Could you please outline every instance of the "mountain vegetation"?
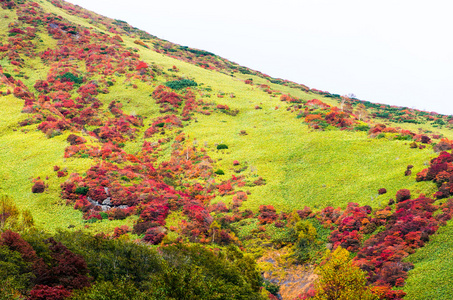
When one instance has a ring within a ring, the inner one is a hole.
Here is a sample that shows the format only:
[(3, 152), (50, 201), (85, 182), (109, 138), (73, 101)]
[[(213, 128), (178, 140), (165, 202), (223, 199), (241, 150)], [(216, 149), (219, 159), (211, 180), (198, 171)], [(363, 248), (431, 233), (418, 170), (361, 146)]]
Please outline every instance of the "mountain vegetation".
[(316, 89), (254, 71), (206, 51), (170, 43), (119, 20), (110, 19), (61, 0), (0, 0), (0, 179), (0, 299), (282, 299), (451, 299), (452, 266), (449, 251), (452, 239), (453, 193), (453, 117), (404, 107), (377, 104)]

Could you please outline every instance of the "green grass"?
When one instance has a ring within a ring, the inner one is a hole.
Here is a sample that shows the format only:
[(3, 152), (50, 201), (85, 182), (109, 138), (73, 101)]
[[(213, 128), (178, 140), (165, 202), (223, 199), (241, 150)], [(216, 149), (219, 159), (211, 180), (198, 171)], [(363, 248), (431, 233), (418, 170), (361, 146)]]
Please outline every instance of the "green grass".
[[(17, 16), (14, 10), (1, 9), (0, 20), (0, 32), (5, 34), (2, 34), (2, 36), (7, 36), (7, 32), (9, 31), (9, 27), (8, 26), (9, 24), (17, 21)], [(5, 38), (5, 41), (7, 41), (7, 38)], [(7, 18), (4, 17), (7, 16)]]
[[(383, 122), (386, 121), (381, 119), (383, 123), (390, 127), (399, 127), (404, 128), (410, 130), (414, 132), (419, 132), (419, 128), (423, 129), (424, 130), (432, 131), (432, 134), (439, 134), (450, 139), (453, 139), (453, 131), (449, 129), (444, 127), (442, 128), (437, 127), (437, 128), (433, 127), (429, 122), (427, 122), (423, 124), (401, 123), (389, 122)], [(433, 141), (436, 142), (436, 140)]]
[[(278, 111), (268, 110), (247, 110), (235, 117), (218, 115), (213, 118), (200, 117), (198, 123), (191, 124), (186, 130), (190, 135), (212, 147), (216, 143), (226, 143), (230, 148), (223, 152), (219, 151), (213, 157), (217, 159), (219, 168), (226, 171), (231, 169), (233, 160), (247, 163), (257, 169), (255, 173), (267, 180), (267, 185), (250, 188), (252, 193), (242, 207), (255, 209), (262, 204), (272, 204), (281, 209), (299, 209), (306, 205), (319, 209), (327, 205), (344, 207), (349, 201), (376, 206), (394, 196), (397, 190), (403, 187), (411, 189), (415, 193), (424, 192), (428, 194), (434, 192), (432, 183), (415, 183), (414, 175), (426, 166), (422, 164), (435, 154), (430, 150), (411, 149), (405, 142), (370, 139), (363, 133), (338, 131), (312, 132), (299, 120)], [(414, 165), (413, 176), (405, 177), (404, 172), (408, 164)], [(389, 193), (376, 199), (378, 188), (386, 187)], [(248, 136), (240, 136), (239, 132), (246, 129)]]
[(449, 221), (446, 227), (441, 227), (437, 233), (431, 237), (430, 241), (425, 247), (420, 249), (414, 254), (408, 257), (407, 261), (414, 263), (414, 269), (409, 272), (409, 276), (406, 284), (404, 290), (407, 294), (406, 299), (416, 300), (433, 299), (441, 300), (453, 299), (453, 258), (452, 254), (453, 244), (453, 222)]
[[(338, 131), (314, 132), (293, 115), (284, 110), (284, 104), (276, 97), (272, 97), (254, 86), (244, 84), (243, 79), (253, 77), (256, 84), (268, 84), (272, 88), (305, 99), (318, 98), (333, 105), (336, 101), (284, 86), (276, 85), (256, 76), (239, 74), (234, 77), (213, 71), (203, 69), (140, 47), (141, 60), (161, 66), (165, 70), (175, 65), (181, 70), (178, 74), (212, 88), (210, 101), (227, 105), (232, 109), (239, 109), (240, 113), (234, 117), (219, 113), (210, 116), (196, 115), (197, 122), (192, 122), (185, 130), (193, 141), (194, 137), (201, 143), (207, 142), (218, 167), (227, 173), (220, 178), (229, 178), (232, 173), (232, 163), (234, 159), (253, 167), (257, 170), (252, 174), (250, 168), (243, 173), (267, 179), (267, 185), (258, 187), (247, 187), (252, 193), (242, 207), (256, 210), (262, 204), (273, 204), (280, 210), (300, 209), (306, 205), (320, 209), (327, 205), (344, 206), (350, 201), (376, 206), (394, 196), (399, 188), (409, 188), (414, 192), (433, 192), (433, 185), (426, 183), (415, 183), (414, 176), (404, 178), (403, 173), (408, 164), (414, 164), (414, 174), (424, 168), (423, 163), (434, 155), (428, 150), (413, 150), (402, 142), (369, 139), (365, 134)], [(38, 223), (54, 227), (76, 223), (82, 226), (80, 213), (60, 204), (59, 185), (64, 179), (49, 178), (49, 191), (42, 195), (34, 195), (30, 193), (32, 177), (54, 174), (50, 167), (57, 164), (67, 167), (72, 171), (83, 173), (92, 161), (88, 159), (82, 159), (63, 161), (63, 151), (66, 146), (65, 135), (48, 140), (41, 132), (24, 133), (7, 131), (3, 135), (1, 156), (9, 162), (2, 170), (11, 180), (4, 179), (3, 188), (9, 190), (20, 205), (34, 209)], [(145, 129), (151, 118), (159, 115), (158, 107), (150, 96), (154, 85), (133, 81), (139, 86), (136, 90), (124, 82), (124, 77), (120, 76), (108, 94), (97, 97), (106, 104), (113, 100), (119, 100), (123, 103), (125, 113), (145, 115)], [(94, 26), (85, 20), (70, 15), (43, 0), (42, 7), (83, 26)], [(25, 115), (20, 114), (21, 102), (12, 107), (7, 106), (13, 119), (9, 124), (14, 124)], [(37, 71), (24, 72), (32, 74), (26, 85), (45, 75), (46, 67)], [(139, 150), (143, 139), (138, 140), (125, 146), (126, 151), (134, 153)], [(230, 148), (225, 151), (215, 151), (215, 143), (227, 143)], [(376, 199), (377, 190), (384, 186), (389, 193)], [(136, 48), (132, 38), (124, 37), (126, 46)], [(40, 34), (45, 44), (51, 46), (56, 42)], [(14, 153), (20, 153), (28, 159), (15, 158)], [(240, 130), (247, 130), (248, 136), (239, 136)], [(215, 97), (220, 92), (227, 93), (225, 98)], [(229, 98), (228, 93), (234, 93), (237, 98)], [(263, 110), (254, 110), (255, 105), (260, 105)], [(232, 198), (227, 196), (222, 201), (227, 202)], [(276, 106), (282, 107), (275, 111)]]
[[(156, 63), (166, 69), (176, 65), (182, 74), (213, 89), (209, 100), (219, 104), (226, 104), (232, 109), (239, 109), (240, 113), (234, 117), (218, 113), (209, 116), (197, 115), (197, 122), (193, 122), (184, 130), (192, 139), (196, 138), (203, 145), (205, 141), (213, 152), (212, 157), (218, 160), (218, 167), (228, 173), (222, 179), (234, 174), (231, 170), (233, 160), (245, 162), (257, 169), (255, 173), (267, 180), (268, 185), (248, 188), (253, 192), (242, 207), (256, 210), (260, 204), (274, 204), (280, 209), (296, 209), (308, 205), (319, 209), (327, 205), (344, 207), (349, 201), (377, 206), (393, 197), (400, 188), (409, 188), (415, 193), (423, 192), (427, 194), (434, 192), (434, 186), (429, 183), (415, 183), (415, 174), (424, 168), (423, 164), (435, 155), (431, 150), (410, 149), (406, 142), (371, 139), (363, 133), (337, 131), (317, 132), (312, 131), (299, 119), (285, 111), (280, 100), (231, 76), (200, 68), (142, 48), (139, 53), (144, 61)], [(316, 97), (332, 104), (336, 101), (287, 87), (267, 83), (273, 88), (291, 93), (303, 99), (311, 99)], [(237, 98), (216, 98), (218, 92), (229, 93), (233, 91)], [(413, 176), (405, 177), (404, 172), (408, 164), (414, 165)], [(214, 144), (226, 143), (230, 148), (225, 151), (216, 151)], [(376, 198), (378, 188), (386, 187), (389, 193)], [(255, 83), (265, 83), (264, 79), (254, 77)], [(247, 130), (248, 136), (242, 136), (238, 134), (242, 130)], [(143, 93), (140, 86), (138, 90), (134, 90), (134, 94)], [(254, 110), (255, 105), (260, 105), (263, 110)], [(144, 100), (147, 107), (153, 106)], [(143, 86), (148, 93), (150, 87)], [(221, 201), (228, 202), (229, 196)], [(130, 40), (125, 43), (133, 46)], [(247, 78), (251, 75), (238, 75)], [(275, 111), (276, 106), (282, 107)]]
[[(82, 213), (65, 204), (60, 197), (60, 185), (67, 178), (58, 178), (53, 170), (54, 164), (67, 168), (70, 174), (74, 172), (84, 173), (93, 162), (89, 159), (63, 159), (64, 148), (68, 146), (66, 139), (69, 133), (49, 139), (42, 132), (34, 130), (36, 126), (28, 126), (27, 129), (33, 129), (26, 133), (16, 124), (27, 116), (20, 113), (24, 103), (12, 96), (0, 97), (0, 110), (2, 114), (0, 121), (0, 160), (2, 164), (0, 171), (0, 190), (11, 198), (21, 210), (28, 209), (32, 212), (36, 225), (52, 232), (59, 228), (66, 228), (70, 225), (75, 225), (75, 230), (84, 228), (85, 224), (82, 218)], [(109, 231), (125, 222), (123, 221), (103, 221), (90, 226), (93, 232)], [(44, 181), (50, 186), (43, 194), (31, 194), (32, 179), (38, 177), (45, 180), (48, 175), (48, 180)], [(132, 225), (133, 218), (127, 221), (127, 225)]]
[[(261, 176), (266, 180), (267, 185), (241, 188), (252, 192), (241, 208), (257, 211), (260, 205), (273, 204), (278, 211), (298, 209), (308, 206), (318, 210), (326, 206), (343, 207), (349, 202), (376, 207), (382, 206), (402, 188), (408, 188), (416, 195), (423, 193), (429, 196), (436, 190), (434, 184), (426, 182), (415, 183), (415, 176), (435, 154), (429, 149), (410, 149), (407, 142), (382, 139), (370, 139), (364, 132), (327, 131), (315, 132), (285, 109), (285, 103), (257, 88), (257, 84), (268, 84), (271, 89), (291, 94), (304, 100), (316, 98), (331, 105), (338, 105), (337, 100), (272, 83), (258, 76), (234, 73), (234, 77), (195, 66), (138, 46), (134, 42), (135, 38), (123, 36), (125, 47), (137, 48), (142, 60), (166, 70), (175, 65), (180, 71), (174, 75), (193, 80), (200, 85), (196, 89), (212, 88), (211, 97), (204, 100), (239, 110), (239, 114), (235, 117), (217, 112), (209, 116), (197, 115), (184, 130), (190, 141), (197, 139), (200, 145), (208, 144), (209, 155), (217, 161), (213, 169), (222, 169), (227, 174), (216, 177), (218, 182), (232, 177), (234, 159), (250, 167), (241, 174), (249, 176), (247, 180), (254, 180)], [(37, 226), (52, 231), (74, 225), (74, 230), (87, 230), (91, 232), (112, 231), (114, 227), (126, 224), (132, 227), (135, 217), (122, 221), (102, 221), (87, 225), (82, 218), (82, 213), (65, 204), (60, 195), (60, 185), (67, 178), (58, 178), (53, 170), (54, 165), (68, 168), (69, 173), (77, 172), (82, 175), (94, 162), (90, 159), (63, 159), (68, 133), (49, 139), (34, 126), (26, 126), (27, 134), (16, 124), (28, 116), (21, 113), (23, 102), (12, 96), (0, 97), (0, 159), (2, 163), (0, 170), (0, 192), (8, 195), (22, 209), (29, 209), (33, 215)], [(452, 299), (453, 271), (451, 253), (453, 242), (453, 225), (450, 221), (447, 227), (441, 228), (428, 245), (409, 258), (415, 265), (415, 269), (410, 272), (406, 287), (407, 299)], [(125, 82), (125, 76), (115, 76), (116, 81), (108, 93), (97, 96), (106, 105), (115, 99), (121, 101), (125, 113), (145, 116), (145, 123), (141, 133), (148, 127), (152, 118), (159, 116), (159, 107), (150, 96), (156, 85), (164, 83), (168, 78), (163, 75), (156, 82), (144, 83), (136, 80)], [(31, 90), (36, 80), (46, 78), (50, 66), (42, 64), (39, 57), (27, 59), (23, 72), (30, 78), (20, 78)], [(61, 16), (69, 21), (109, 34), (104, 26), (70, 14), (46, 1), (38, 0), (43, 9)], [(388, 124), (393, 127), (397, 126), (417, 132), (419, 128), (431, 130), (453, 139), (452, 130), (434, 128), (428, 124)], [(43, 28), (34, 40), (37, 44), (37, 53), (58, 44)], [(0, 17), (0, 32), (7, 33), (9, 23), (18, 19), (13, 11), (2, 10)], [(244, 220), (237, 226), (239, 238), (248, 236), (257, 225), (257, 220)], [(49, 188), (42, 194), (31, 194), (32, 179), (38, 177), (45, 178)], [(124, 149), (131, 154), (141, 150), (143, 137), (128, 143)], [(185, 219), (181, 212), (172, 212), (167, 220), (167, 226), (178, 226), (180, 220)], [(159, 161), (170, 157), (170, 144), (165, 144)], [(6, 72), (12, 72), (13, 67), (5, 59), (0, 62)], [(408, 164), (414, 165), (413, 175), (406, 177), (404, 173)], [(226, 143), (229, 149), (217, 151), (215, 144)], [(229, 202), (233, 196), (219, 197), (213, 201)], [(388, 193), (377, 197), (378, 188), (386, 188)], [(245, 85), (243, 80), (253, 78), (254, 85)], [(171, 231), (168, 238), (175, 239), (178, 235)], [(82, 72), (86, 69), (80, 62), (78, 70)], [(225, 98), (218, 98), (217, 93), (225, 93)], [(244, 129), (249, 135), (238, 135)], [(236, 98), (228, 97), (233, 92)], [(132, 84), (139, 87), (133, 90)], [(263, 108), (256, 111), (258, 105)]]
[(159, 105), (155, 103), (155, 100), (149, 95), (154, 91), (154, 87), (140, 81), (134, 81), (138, 88), (134, 89), (123, 82), (126, 77), (122, 76), (120, 77), (116, 77), (117, 82), (113, 86), (109, 88), (109, 94), (100, 94), (96, 97), (107, 106), (111, 101), (116, 100), (120, 101), (123, 105), (123, 109), (126, 114), (139, 115), (150, 118), (151, 117), (155, 117), (160, 115), (159, 110)]

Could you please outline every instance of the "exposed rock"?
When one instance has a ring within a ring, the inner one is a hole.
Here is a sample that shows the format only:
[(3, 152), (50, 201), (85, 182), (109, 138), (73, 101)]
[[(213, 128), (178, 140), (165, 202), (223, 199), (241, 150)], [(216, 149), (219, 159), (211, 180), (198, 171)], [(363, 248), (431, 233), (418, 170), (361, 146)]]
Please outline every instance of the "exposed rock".
[[(109, 197), (102, 201), (102, 203), (100, 204), (96, 201), (89, 197), (87, 197), (87, 199), (92, 205), (101, 207), (102, 211), (107, 211), (113, 208), (125, 209), (129, 207), (126, 205), (121, 205), (117, 206), (112, 204), (111, 199), (111, 197)], [(108, 192), (108, 190), (106, 187), (107, 191), (105, 192)]]
[(102, 205), (107, 206), (112, 206), (111, 199), (111, 197), (109, 197), (105, 199), (102, 203)]
[(107, 205), (101, 205), (102, 211), (107, 211), (111, 209), (111, 207)]

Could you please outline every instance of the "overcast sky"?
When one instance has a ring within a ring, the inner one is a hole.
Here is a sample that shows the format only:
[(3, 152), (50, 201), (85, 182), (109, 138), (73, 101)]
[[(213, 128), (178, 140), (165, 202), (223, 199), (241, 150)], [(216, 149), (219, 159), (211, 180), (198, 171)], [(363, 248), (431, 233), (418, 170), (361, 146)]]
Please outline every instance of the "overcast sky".
[(158, 0), (68, 0), (73, 3), (105, 16), (126, 21), (130, 24), (151, 34), (178, 44), (209, 51), (240, 64), (272, 76), (291, 80), (318, 89), (342, 95), (353, 93), (361, 100), (411, 107), (446, 114), (453, 114), (453, 19), (451, 15), (451, 2), (447, 0), (418, 1), (394, 0), (367, 1), (361, 0), (262, 0), (258, 1), (238, 0), (221, 1), (209, 0), (173, 1)]

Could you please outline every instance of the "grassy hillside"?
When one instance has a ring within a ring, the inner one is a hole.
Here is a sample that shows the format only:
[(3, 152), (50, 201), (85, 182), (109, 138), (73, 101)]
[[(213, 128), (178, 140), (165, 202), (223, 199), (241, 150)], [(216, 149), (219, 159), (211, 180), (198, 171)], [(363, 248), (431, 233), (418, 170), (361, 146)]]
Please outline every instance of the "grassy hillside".
[(408, 258), (408, 261), (414, 263), (414, 269), (409, 272), (407, 283), (404, 289), (407, 293), (407, 299), (451, 299), (453, 294), (450, 288), (453, 282), (452, 273), (452, 263), (451, 250), (453, 245), (452, 240), (453, 230), (451, 221), (447, 226), (440, 229), (432, 238), (426, 247), (422, 248)]
[[(252, 195), (249, 200), (243, 207), (256, 210), (260, 204), (276, 204), (282, 210), (300, 209), (307, 205), (319, 209), (326, 206), (344, 206), (350, 201), (375, 206), (388, 199), (383, 196), (376, 198), (378, 188), (386, 187), (392, 196), (401, 187), (409, 188), (417, 193), (430, 191), (430, 185), (414, 183), (413, 177), (402, 177), (407, 165), (413, 164), (418, 172), (432, 155), (431, 149), (413, 150), (400, 141), (372, 140), (363, 133), (335, 131), (317, 132), (312, 131), (301, 121), (285, 111), (278, 97), (271, 97), (259, 89), (246, 84), (238, 78), (194, 66), (146, 49), (141, 48), (138, 52), (143, 60), (159, 66), (164, 70), (176, 65), (179, 70), (178, 75), (194, 79), (198, 83), (211, 88), (213, 97), (207, 99), (217, 104), (226, 104), (232, 109), (237, 109), (241, 112), (235, 117), (221, 114), (197, 116), (197, 123), (192, 122), (185, 130), (190, 137), (206, 143), (213, 149), (215, 143), (225, 143), (232, 146), (227, 153), (215, 153), (211, 156), (219, 161), (218, 166), (229, 174), (234, 174), (231, 170), (233, 160), (245, 162), (257, 169), (254, 173), (266, 179), (268, 183), (264, 186), (250, 188)], [(125, 85), (121, 83), (113, 86), (109, 94), (98, 96), (106, 105), (113, 99), (120, 100), (124, 105), (124, 112), (145, 116), (151, 118), (159, 115), (157, 106), (149, 96), (155, 86), (137, 82), (138, 89), (133, 89), (129, 84)], [(53, 147), (57, 147), (57, 141), (61, 141), (60, 148), (37, 145), (31, 148), (37, 151), (48, 150), (53, 156), (35, 154), (39, 165), (24, 169), (23, 177), (17, 178), (17, 183), (22, 183), (31, 177), (46, 177), (53, 164), (60, 165), (66, 134), (48, 141)], [(86, 27), (86, 23), (47, 2), (42, 2), (43, 7), (75, 23)], [(306, 100), (317, 96), (310, 93), (266, 82), (272, 87)], [(11, 189), (13, 198), (21, 199), (29, 192), (31, 184)], [(72, 163), (78, 167), (72, 170), (80, 172), (86, 168), (90, 162), (82, 159), (63, 164), (70, 169)], [(58, 219), (60, 223), (49, 225), (58, 227), (78, 223), (78, 217)], [(59, 193), (58, 185), (54, 184), (54, 189), (49, 190), (55, 203)], [(215, 98), (216, 93), (234, 94), (235, 98)], [(41, 135), (38, 139), (29, 135), (24, 139), (45, 142), (46, 138)], [(17, 105), (14, 123), (20, 119), (20, 104)], [(259, 82), (264, 80), (252, 75), (238, 75), (238, 77), (252, 77)], [(127, 36), (124, 44), (131, 47), (135, 45)], [(239, 136), (240, 130), (247, 130), (248, 136)], [(22, 73), (33, 73), (31, 69), (23, 68)], [(36, 205), (35, 209), (49, 211), (42, 206)], [(44, 74), (47, 69), (43, 63), (44, 68), (36, 68)], [(263, 109), (257, 110), (253, 108), (260, 104)], [(10, 151), (4, 155), (10, 157)], [(328, 103), (327, 98), (320, 98)], [(30, 176), (31, 168), (35, 171)], [(26, 197), (37, 197), (35, 194)], [(20, 199), (18, 205), (23, 203)]]
[[(37, 225), (50, 231), (60, 228), (66, 228), (70, 225), (74, 225), (76, 229), (84, 229), (83, 219), (80, 212), (65, 204), (60, 195), (60, 184), (65, 180), (53, 176), (53, 165), (64, 165), (72, 172), (84, 172), (91, 163), (88, 159), (66, 160), (61, 155), (67, 145), (65, 139), (68, 134), (56, 137), (50, 140), (34, 129), (23, 131), (16, 125), (25, 117), (20, 112), (24, 104), (12, 96), (1, 98), (0, 105), (2, 113), (1, 127), (2, 137), (0, 144), (0, 156), (2, 161), (0, 191), (8, 196), (17, 204), (20, 209), (27, 209), (31, 211)], [(33, 185), (31, 178), (41, 177), (45, 178), (50, 177), (47, 182), (49, 186), (48, 191), (42, 194), (33, 194), (31, 190)], [(117, 221), (96, 224), (96, 231), (112, 230), (116, 226), (121, 224)], [(132, 220), (129, 220), (128, 224), (132, 224)]]
[[(281, 209), (297, 209), (307, 205), (321, 208), (327, 205), (342, 206), (349, 202), (376, 205), (380, 204), (380, 199), (370, 200), (376, 197), (377, 189), (385, 187), (393, 194), (402, 186), (408, 187), (413, 186), (412, 190), (425, 192), (428, 187), (415, 185), (412, 179), (401, 176), (407, 164), (414, 164), (418, 169), (430, 157), (429, 150), (415, 151), (400, 142), (393, 142), (370, 140), (365, 134), (335, 131), (321, 132), (312, 132), (300, 121), (281, 109), (276, 111), (275, 106), (281, 106), (281, 101), (276, 97), (272, 97), (258, 89), (245, 84), (242, 80), (188, 64), (149, 50), (141, 48), (138, 52), (143, 60), (167, 69), (176, 65), (180, 71), (177, 75), (192, 78), (200, 84), (211, 88), (213, 97), (216, 93), (234, 93), (235, 98), (225, 99), (215, 97), (208, 99), (216, 103), (228, 104), (232, 109), (239, 109), (239, 115), (234, 117), (220, 114), (196, 117), (198, 121), (185, 129), (191, 137), (209, 145), (222, 142), (231, 145), (230, 154), (213, 156), (217, 159), (223, 159), (219, 163), (219, 167), (228, 171), (235, 159), (255, 167), (257, 173), (268, 181), (268, 185), (252, 188), (253, 195), (244, 207), (256, 209), (260, 204), (278, 204)], [(111, 99), (128, 100), (124, 107), (125, 112), (151, 117), (158, 115), (158, 108), (149, 96), (154, 87), (144, 84), (138, 84), (139, 88), (135, 89), (119, 84), (111, 88), (111, 93), (98, 98), (107, 104)], [(64, 141), (65, 136), (60, 136), (51, 141), (52, 148), (40, 144), (30, 147), (36, 151), (47, 150), (54, 156), (35, 154), (38, 164), (23, 169), (23, 177), (16, 178), (18, 183), (24, 183), (28, 178), (37, 176), (46, 177), (51, 166), (48, 161), (60, 163), (64, 142), (57, 149), (58, 141)], [(42, 7), (83, 27), (88, 25), (85, 21), (71, 15), (43, 0)], [(267, 82), (271, 87), (307, 100), (316, 95)], [(32, 183), (21, 187), (22, 191), (12, 187), (13, 198), (22, 199)], [(89, 161), (77, 160), (78, 171), (86, 169)], [(42, 64), (35, 68), (43, 74), (37, 78), (45, 78), (46, 65)], [(45, 137), (37, 138), (29, 134), (25, 139), (46, 143)], [(49, 190), (55, 202), (58, 197), (58, 187), (55, 183), (55, 191)], [(10, 123), (19, 122), (20, 103), (16, 109), (15, 119)], [(125, 46), (137, 46), (126, 36)], [(23, 67), (22, 72), (26, 74), (37, 72)], [(252, 75), (242, 75), (242, 77), (253, 77), (260, 82), (265, 80)], [(239, 136), (240, 130), (246, 130), (249, 134), (244, 137)], [(254, 110), (255, 105), (261, 105), (264, 109)], [(4, 153), (8, 158), (15, 149)], [(32, 76), (28, 81), (35, 81)], [(45, 44), (51, 48), (53, 44)], [(40, 162), (44, 158), (50, 160)], [(43, 206), (37, 204), (36, 209)], [(64, 166), (71, 167), (67, 162)]]
[[(209, 52), (173, 44), (132, 27), (123, 21), (110, 19), (58, 0), (21, 1), (1, 1), (0, 22), (0, 112), (0, 160), (0, 191), (15, 203), (20, 211), (31, 211), (36, 226), (52, 233), (68, 228), (91, 233), (102, 233), (108, 238), (140, 239), (150, 244), (197, 243), (222, 247), (231, 244), (243, 246), (257, 257), (272, 249), (285, 247), (290, 262), (318, 261), (325, 249), (328, 229), (330, 244), (347, 248), (369, 263), (374, 259), (364, 251), (367, 240), (374, 241), (373, 247), (384, 244), (383, 235), (395, 236), (392, 227), (398, 228), (402, 207), (431, 224), (415, 230), (420, 236), (407, 238), (416, 240), (434, 233), (441, 222), (430, 215), (449, 211), (452, 207), (433, 204), (420, 205), (419, 194), (434, 198), (438, 188), (432, 178), (416, 181), (417, 174), (427, 167), (442, 145), (448, 150), (453, 144), (452, 117), (409, 109), (363, 102), (266, 75), (228, 61)], [(409, 299), (447, 299), (448, 292), (444, 287), (420, 292), (423, 285), (441, 277), (432, 267), (439, 264), (447, 248), (441, 243), (450, 233), (451, 222), (435, 234), (426, 247), (407, 259), (416, 263), (405, 288)], [(380, 285), (402, 286), (380, 273), (380, 266), (368, 274), (369, 282)], [(302, 241), (301, 228), (311, 229), (323, 235)], [(409, 254), (422, 245), (405, 241), (404, 253)], [(448, 286), (449, 277), (445, 275), (441, 286)], [(36, 185), (42, 185), (44, 193), (36, 192)], [(342, 224), (352, 218), (353, 224)], [(417, 205), (430, 212), (425, 214)], [(389, 198), (399, 202), (394, 206)], [(397, 196), (410, 193), (412, 197)], [(406, 254), (394, 259), (400, 261)]]

